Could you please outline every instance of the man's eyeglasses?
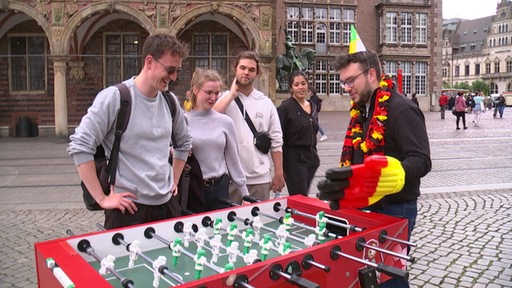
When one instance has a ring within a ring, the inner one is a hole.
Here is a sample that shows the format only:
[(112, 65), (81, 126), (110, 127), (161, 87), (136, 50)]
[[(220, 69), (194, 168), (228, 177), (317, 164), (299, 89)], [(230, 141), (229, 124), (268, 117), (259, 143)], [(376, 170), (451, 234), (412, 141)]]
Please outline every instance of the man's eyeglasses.
[(352, 88), (354, 85), (355, 80), (361, 75), (364, 73), (365, 73), (370, 69), (366, 69), (360, 73), (359, 74), (355, 76), (350, 78), (343, 82), (340, 82), (340, 86), (343, 88), (348, 88), (348, 87)]
[(201, 91), (209, 96), (215, 95), (216, 96), (220, 96), (218, 95), (222, 92), (218, 91), (207, 91), (200, 89), (200, 91)]
[(154, 57), (152, 58), (163, 67), (167, 71), (168, 75), (173, 75), (174, 73), (178, 73), (182, 71), (182, 68), (180, 67), (166, 66), (160, 62)]

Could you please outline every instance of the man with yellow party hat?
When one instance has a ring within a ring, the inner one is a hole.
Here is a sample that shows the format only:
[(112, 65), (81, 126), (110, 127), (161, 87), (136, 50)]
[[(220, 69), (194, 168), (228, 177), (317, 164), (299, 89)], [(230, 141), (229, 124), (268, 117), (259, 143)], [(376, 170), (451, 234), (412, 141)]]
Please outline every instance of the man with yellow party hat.
[[(334, 66), (340, 73), (340, 83), (351, 99), (350, 119), (341, 154), (340, 167), (329, 169), (326, 173), (326, 178), (318, 183), (319, 198), (329, 201), (331, 209), (348, 208), (357, 208), (408, 219), (408, 239), (415, 225), (417, 213), (417, 199), (420, 194), (420, 179), (431, 170), (430, 148), (423, 114), (411, 100), (398, 93), (393, 81), (383, 81), (381, 66), (378, 56), (374, 51), (367, 50), (352, 24), (349, 49), (349, 53), (340, 55), (336, 60)], [(410, 287), (406, 279), (390, 277), (380, 274), (380, 287)]]

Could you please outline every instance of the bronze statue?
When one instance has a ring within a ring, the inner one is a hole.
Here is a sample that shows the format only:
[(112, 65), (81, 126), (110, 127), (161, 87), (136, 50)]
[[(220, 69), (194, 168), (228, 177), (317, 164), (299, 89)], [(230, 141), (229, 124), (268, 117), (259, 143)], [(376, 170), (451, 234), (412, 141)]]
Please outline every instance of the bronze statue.
[(297, 53), (296, 49), (292, 42), (292, 37), (285, 31), (286, 35), (286, 39), (285, 44), (286, 52), (282, 55), (278, 55), (276, 58), (276, 78), (279, 84), (279, 89), (284, 90), (288, 87), (284, 87), (287, 83), (288, 77), (293, 71), (297, 70), (306, 71), (309, 65), (309, 64), (313, 62), (316, 55), (316, 51), (312, 49), (308, 48), (304, 48), (300, 53), (301, 54)]

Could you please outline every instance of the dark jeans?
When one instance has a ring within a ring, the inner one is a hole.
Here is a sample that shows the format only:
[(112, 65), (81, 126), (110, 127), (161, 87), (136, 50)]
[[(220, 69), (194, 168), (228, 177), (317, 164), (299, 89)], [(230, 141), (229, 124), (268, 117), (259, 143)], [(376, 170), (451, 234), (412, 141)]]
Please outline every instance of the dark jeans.
[(465, 116), (466, 112), (464, 111), (457, 111), (455, 112), (456, 120), (456, 125), (458, 129), (459, 127), (460, 118), (462, 118), (463, 126), (464, 127), (466, 127), (466, 123)]
[(119, 209), (105, 210), (105, 221), (104, 225), (106, 229), (110, 229), (123, 227), (155, 221), (177, 217), (181, 215), (181, 209), (179, 205), (177, 197), (172, 197), (169, 201), (161, 205), (146, 205), (138, 203), (135, 203), (138, 209), (133, 215), (126, 211), (123, 215)]
[(283, 147), (283, 166), (284, 176), (289, 195), (301, 194), (308, 197), (308, 192), (316, 171), (319, 166), (319, 158), (317, 152), (307, 147)]
[(231, 206), (226, 203), (218, 199), (222, 199), (229, 200), (229, 186), (230, 178), (228, 174), (222, 175), (222, 180), (218, 184), (211, 186), (204, 186), (204, 195), (205, 199), (206, 211), (209, 211), (226, 208)]
[[(410, 240), (411, 234), (414, 228), (416, 223), (417, 213), (417, 200), (412, 201), (399, 203), (390, 204), (384, 207), (371, 210), (375, 212), (401, 218), (405, 218), (408, 219), (408, 240)], [(393, 278), (383, 283), (379, 284), (379, 288), (395, 288), (410, 287), (408, 281), (401, 278)]]

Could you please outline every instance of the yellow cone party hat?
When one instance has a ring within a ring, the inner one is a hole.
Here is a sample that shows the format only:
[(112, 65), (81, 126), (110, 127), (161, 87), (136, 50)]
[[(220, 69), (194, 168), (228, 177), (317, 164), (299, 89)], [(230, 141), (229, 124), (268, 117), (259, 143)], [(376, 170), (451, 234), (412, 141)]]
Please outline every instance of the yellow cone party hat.
[(352, 23), (351, 28), (350, 38), (349, 49), (349, 54), (357, 53), (358, 52), (362, 52), (366, 51), (366, 49), (364, 45), (356, 31), (354, 26)]

